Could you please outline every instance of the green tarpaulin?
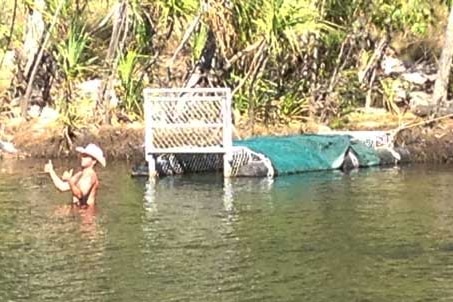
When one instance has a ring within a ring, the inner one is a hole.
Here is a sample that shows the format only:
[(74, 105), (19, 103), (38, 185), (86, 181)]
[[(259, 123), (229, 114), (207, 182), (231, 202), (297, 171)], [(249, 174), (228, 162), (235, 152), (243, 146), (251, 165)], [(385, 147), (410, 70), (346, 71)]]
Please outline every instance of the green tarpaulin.
[(278, 174), (288, 174), (309, 171), (336, 169), (340, 168), (348, 151), (352, 150), (359, 161), (360, 166), (364, 167), (369, 166), (379, 165), (380, 160), (375, 150), (359, 142), (353, 142), (349, 136), (345, 135), (295, 135), (293, 136), (276, 136), (258, 137), (234, 142), (234, 146), (240, 146), (247, 147), (255, 152), (263, 154), (270, 159), (274, 168)]

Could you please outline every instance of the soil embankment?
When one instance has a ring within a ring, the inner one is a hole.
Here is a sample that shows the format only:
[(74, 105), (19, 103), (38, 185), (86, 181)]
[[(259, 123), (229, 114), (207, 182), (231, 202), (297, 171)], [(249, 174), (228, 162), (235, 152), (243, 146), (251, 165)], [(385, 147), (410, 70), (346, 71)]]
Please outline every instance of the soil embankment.
[(453, 121), (445, 121), (440, 123), (422, 127), (416, 127), (401, 131), (396, 138), (396, 144), (407, 148), (411, 155), (411, 162), (428, 163), (453, 163)]
[[(41, 126), (35, 122), (27, 122), (14, 125), (6, 124), (3, 128), (3, 140), (11, 141), (18, 150), (19, 154), (8, 154), (3, 152), (4, 158), (21, 158), (25, 157), (40, 158), (62, 158), (75, 156), (74, 150), (76, 146), (85, 145), (91, 141), (100, 145), (109, 159), (140, 161), (144, 159), (144, 126), (139, 123), (97, 127), (93, 126), (78, 130), (73, 133), (68, 133), (60, 126)], [(405, 147), (411, 152), (411, 162), (436, 163), (448, 163), (453, 162), (453, 119), (445, 119), (435, 123), (420, 125), (402, 130), (396, 135), (395, 140), (396, 145)], [(267, 127), (258, 125), (254, 126), (254, 135), (284, 135), (316, 132), (319, 125), (301, 123), (284, 126)], [(348, 130), (390, 130), (398, 127), (391, 118), (386, 120), (373, 121), (366, 119), (350, 121), (347, 126)], [(251, 130), (245, 126), (238, 125), (235, 135), (244, 138), (252, 134)]]

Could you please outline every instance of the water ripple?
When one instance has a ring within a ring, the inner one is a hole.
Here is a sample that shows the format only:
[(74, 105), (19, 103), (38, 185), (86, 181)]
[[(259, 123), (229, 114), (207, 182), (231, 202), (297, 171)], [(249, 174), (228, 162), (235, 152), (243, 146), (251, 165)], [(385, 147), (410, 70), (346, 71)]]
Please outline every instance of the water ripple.
[(235, 179), (225, 189), (221, 175), (205, 175), (160, 179), (152, 193), (143, 181), (130, 178), (123, 164), (112, 164), (108, 169), (100, 171), (101, 184), (98, 211), (91, 213), (67, 210), (68, 194), (56, 192), (48, 178), (42, 176), (33, 163), (23, 162), (16, 165), (0, 167), (4, 172), (0, 180), (0, 301), (283, 301), (446, 301), (453, 295), (453, 204), (450, 199), (453, 177), (449, 167), (411, 167), (403, 169), (373, 169), (343, 174), (338, 172), (317, 173), (279, 178), (275, 180)]

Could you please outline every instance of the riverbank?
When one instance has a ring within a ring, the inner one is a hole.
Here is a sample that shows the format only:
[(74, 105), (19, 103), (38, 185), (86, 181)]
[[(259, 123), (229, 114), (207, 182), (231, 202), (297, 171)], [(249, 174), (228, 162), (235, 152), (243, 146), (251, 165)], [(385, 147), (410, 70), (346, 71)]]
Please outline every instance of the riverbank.
[[(13, 119), (3, 123), (1, 137), (3, 141), (11, 142), (19, 152), (15, 154), (2, 153), (4, 158), (22, 158), (26, 157), (39, 158), (67, 158), (75, 156), (74, 147), (92, 142), (99, 144), (103, 149), (109, 159), (140, 161), (144, 159), (143, 145), (145, 132), (143, 122), (125, 123), (106, 126), (86, 126), (69, 133), (66, 127), (59, 122), (45, 123), (38, 119), (22, 122)], [(392, 130), (407, 127), (396, 134), (395, 141), (397, 146), (403, 146), (411, 152), (411, 158), (412, 162), (437, 163), (444, 163), (453, 162), (453, 119), (446, 119), (433, 123), (422, 124), (423, 120), (412, 115), (397, 116), (382, 112), (374, 112), (370, 113), (358, 112), (342, 120), (343, 126), (337, 130)], [(237, 123), (234, 135), (235, 139), (246, 138), (251, 136), (282, 135), (310, 133), (316, 133), (321, 130), (327, 130), (326, 126), (317, 124), (313, 122), (299, 122), (295, 121), (287, 124), (270, 125), (256, 124), (252, 125), (244, 120)]]

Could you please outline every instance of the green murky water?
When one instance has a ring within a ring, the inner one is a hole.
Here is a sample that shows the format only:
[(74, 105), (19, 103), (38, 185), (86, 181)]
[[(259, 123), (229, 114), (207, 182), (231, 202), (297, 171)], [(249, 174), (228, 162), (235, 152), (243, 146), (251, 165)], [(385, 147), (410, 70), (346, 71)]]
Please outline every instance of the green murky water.
[[(46, 175), (39, 173), (44, 162), (0, 162), (0, 301), (317, 301), (449, 301), (453, 296), (453, 167), (429, 166), (379, 170), (364, 170), (346, 175), (338, 172), (316, 173), (280, 178), (274, 181), (251, 179), (236, 179), (225, 185), (221, 176), (203, 175), (161, 179), (152, 190), (143, 180), (130, 178), (127, 164), (115, 163), (100, 172), (101, 184), (98, 210), (94, 213), (70, 211), (64, 206), (70, 199), (69, 194), (55, 191)], [(68, 163), (56, 162), (57, 168)]]

